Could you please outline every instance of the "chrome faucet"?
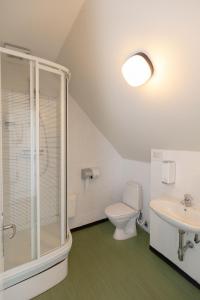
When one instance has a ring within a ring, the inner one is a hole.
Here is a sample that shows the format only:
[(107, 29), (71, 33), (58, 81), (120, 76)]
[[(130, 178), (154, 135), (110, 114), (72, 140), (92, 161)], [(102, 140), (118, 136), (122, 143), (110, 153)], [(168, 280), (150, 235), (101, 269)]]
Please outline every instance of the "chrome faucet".
[(184, 196), (184, 200), (181, 201), (181, 203), (187, 207), (191, 207), (192, 205), (192, 201), (193, 199), (191, 195), (189, 194), (185, 194)]

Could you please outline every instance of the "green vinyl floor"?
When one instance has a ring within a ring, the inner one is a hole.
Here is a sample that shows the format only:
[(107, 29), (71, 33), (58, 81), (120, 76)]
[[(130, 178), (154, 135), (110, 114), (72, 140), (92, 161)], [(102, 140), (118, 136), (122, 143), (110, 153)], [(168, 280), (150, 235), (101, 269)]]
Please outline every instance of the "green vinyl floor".
[(117, 241), (112, 238), (114, 228), (107, 220), (107, 222), (96, 225), (73, 233), (73, 244), (69, 259), (69, 273), (66, 279), (58, 285), (39, 296), (34, 300), (191, 300), (200, 300), (200, 290), (195, 287), (154, 254), (148, 249), (149, 241), (149, 235), (140, 229), (137, 237), (124, 241)]

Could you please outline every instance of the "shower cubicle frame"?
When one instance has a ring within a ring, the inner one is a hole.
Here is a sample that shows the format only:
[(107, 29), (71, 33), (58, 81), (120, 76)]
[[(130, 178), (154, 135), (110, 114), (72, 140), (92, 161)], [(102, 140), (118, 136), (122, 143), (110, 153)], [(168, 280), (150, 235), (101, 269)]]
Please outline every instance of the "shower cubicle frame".
[[(70, 77), (70, 72), (66, 67), (50, 61), (24, 53), (0, 47), (0, 85), (1, 83), (1, 54), (5, 54), (24, 59), (30, 62), (30, 122), (31, 126), (30, 130), (31, 136), (31, 253), (32, 261), (26, 263), (3, 272), (0, 276), (0, 289), (15, 289), (11, 292), (16, 292), (15, 287), (19, 284), (21, 284), (36, 275), (41, 273), (66, 260), (72, 243), (71, 235), (67, 225), (66, 207), (67, 183), (67, 170), (66, 166), (67, 156), (67, 147), (66, 132), (68, 127), (67, 124), (67, 113), (68, 109), (67, 104), (67, 98), (68, 84)], [(40, 103), (39, 86), (39, 80), (40, 70), (42, 70), (60, 75), (61, 81), (61, 149), (61, 157), (60, 172), (61, 177), (60, 218), (61, 246), (57, 249), (53, 250), (45, 255), (41, 256), (40, 245), (40, 192), (39, 183), (40, 178), (39, 147), (40, 142), (39, 138), (40, 128), (39, 107)], [(31, 294), (33, 296), (45, 290), (45, 287), (41, 290), (39, 289)], [(3, 213), (3, 193), (1, 194), (2, 200), (1, 202), (0, 200), (1, 210)], [(2, 99), (1, 84), (0, 87), (0, 105), (2, 105)], [(0, 182), (3, 192), (3, 178)], [(0, 141), (0, 145), (2, 148), (2, 141)], [(35, 227), (35, 216), (37, 221)], [(0, 162), (2, 162), (2, 157), (0, 157)], [(67, 270), (63, 272), (67, 275)], [(57, 283), (59, 279), (58, 277), (55, 283)], [(1, 172), (3, 167), (1, 163)], [(0, 292), (0, 300), (1, 298), (1, 290)], [(64, 265), (67, 269), (67, 264)]]

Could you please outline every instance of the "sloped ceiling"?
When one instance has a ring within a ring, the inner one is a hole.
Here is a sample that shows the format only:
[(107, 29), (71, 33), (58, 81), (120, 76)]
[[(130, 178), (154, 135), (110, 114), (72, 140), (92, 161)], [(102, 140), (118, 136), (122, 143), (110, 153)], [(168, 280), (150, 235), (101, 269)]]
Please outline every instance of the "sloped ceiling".
[[(184, 150), (200, 150), (200, 60), (199, 56), (200, 50), (200, 0), (194, 0), (187, 1), (177, 0), (87, 0), (84, 4), (78, 17), (65, 43), (59, 56), (59, 62), (69, 67), (72, 73), (72, 78), (70, 84), (70, 92), (76, 100), (97, 126), (124, 158), (148, 161), (150, 157), (150, 148), (157, 148)], [(138, 88), (132, 88), (123, 79), (121, 73), (121, 67), (128, 54), (140, 50), (150, 55), (155, 69), (155, 73), (150, 83)]]
[(9, 0), (0, 0), (0, 39), (1, 45), (5, 42), (15, 44), (30, 49), (33, 55), (39, 56), (51, 60), (56, 60), (61, 48), (82, 5), (84, 0)]

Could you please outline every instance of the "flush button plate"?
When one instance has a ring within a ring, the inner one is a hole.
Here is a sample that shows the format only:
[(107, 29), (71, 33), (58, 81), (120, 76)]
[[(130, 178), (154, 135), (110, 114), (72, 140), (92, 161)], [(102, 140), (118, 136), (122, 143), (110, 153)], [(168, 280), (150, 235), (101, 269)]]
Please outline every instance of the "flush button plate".
[(163, 161), (163, 151), (159, 150), (152, 150), (151, 153), (151, 161)]

